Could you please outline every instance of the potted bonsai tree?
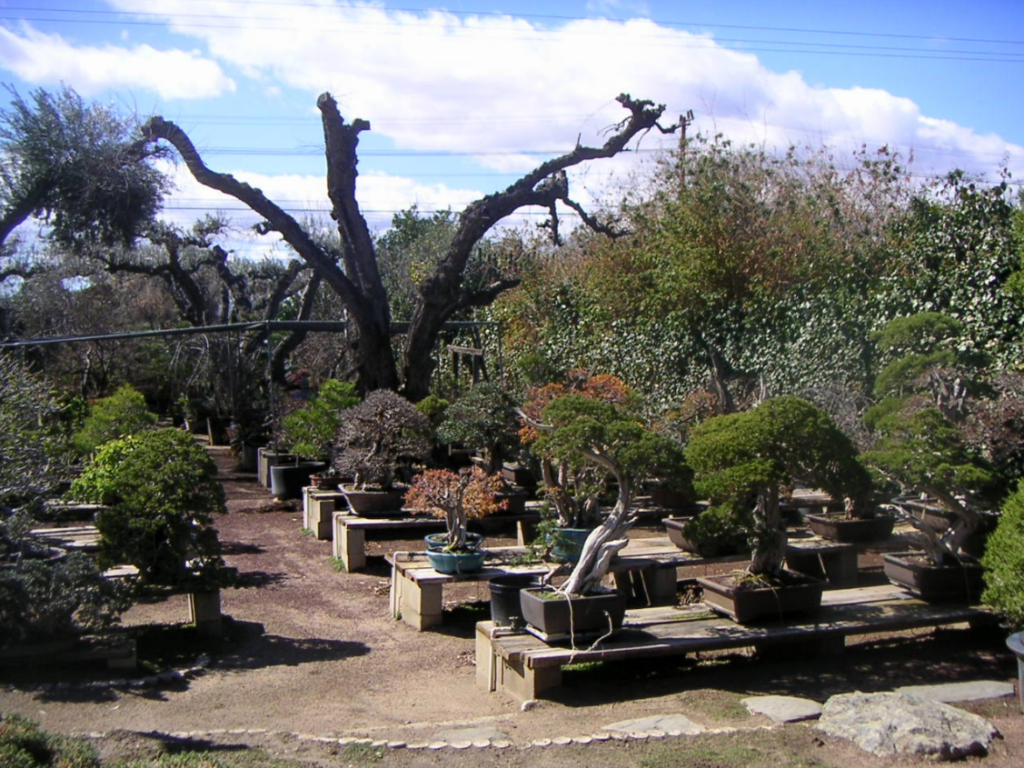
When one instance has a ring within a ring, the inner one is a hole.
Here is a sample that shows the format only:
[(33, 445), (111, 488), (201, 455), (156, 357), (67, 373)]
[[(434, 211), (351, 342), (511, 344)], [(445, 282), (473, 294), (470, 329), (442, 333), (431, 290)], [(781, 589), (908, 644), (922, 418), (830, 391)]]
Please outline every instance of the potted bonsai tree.
[(556, 588), (541, 590), (524, 589), (521, 593), (523, 618), (547, 636), (618, 627), (625, 613), (625, 597), (603, 586), (613, 557), (628, 544), (627, 533), (634, 523), (633, 504), (636, 485), (645, 478), (663, 472), (667, 466), (685, 464), (682, 453), (677, 444), (647, 428), (637, 417), (618, 405), (578, 394), (569, 394), (553, 399), (543, 408), (542, 421), (534, 421), (523, 413), (523, 417), (538, 434), (538, 450), (560, 463), (588, 463), (614, 479), (617, 492), (614, 506), (585, 539), (578, 558), (567, 579)]
[(407, 469), (411, 480), (412, 462), (424, 460), (430, 453), (430, 426), (426, 417), (409, 401), (392, 391), (378, 390), (368, 394), (363, 402), (344, 411), (335, 441), (334, 468), (344, 476), (354, 478), (354, 484), (341, 487), (353, 512), (364, 515), (393, 513), (401, 509), (405, 488), (396, 488), (401, 470)]
[[(272, 493), (281, 498), (295, 498), (301, 495), (301, 489), (311, 481), (311, 476), (317, 475), (316, 485), (320, 482), (319, 476), (330, 464), (334, 440), (341, 423), (341, 413), (359, 403), (354, 384), (332, 379), (324, 382), (315, 396), (282, 418), (281, 442), (288, 446), (295, 459), (293, 463), (280, 464), (270, 469)], [(330, 470), (329, 477), (335, 477), (339, 483), (341, 476), (336, 471)]]
[(979, 451), (970, 449), (959, 427), (967, 416), (970, 390), (979, 388), (976, 378), (984, 360), (957, 352), (955, 342), (962, 330), (958, 321), (937, 313), (924, 313), (891, 321), (877, 336), (878, 349), (891, 358), (876, 378), (875, 395), (882, 399), (865, 414), (865, 422), (876, 438), (874, 446), (863, 455), (870, 466), (906, 494), (933, 498), (927, 506), (902, 502), (907, 518), (919, 531), (918, 542), (926, 552), (925, 559), (912, 553), (892, 554), (883, 557), (888, 578), (929, 599), (974, 599), (981, 591), (981, 568), (962, 552), (966, 542), (980, 527), (983, 495), (998, 479)]
[(554, 400), (570, 395), (627, 408), (634, 395), (620, 378), (603, 374), (591, 375), (580, 369), (569, 372), (565, 382), (556, 382), (532, 389), (520, 414), (524, 426), (520, 431), (521, 440), (539, 459), (545, 495), (555, 513), (556, 529), (553, 537), (555, 555), (575, 562), (587, 537), (600, 520), (601, 496), (606, 490), (607, 468), (584, 457), (575, 450), (559, 450), (559, 444), (542, 438), (543, 432), (537, 426), (544, 420), (543, 411)]
[(409, 508), (426, 511), (445, 520), (446, 532), (436, 545), (428, 548), (427, 556), (433, 568), (443, 574), (466, 573), (480, 570), (484, 561), (484, 554), (480, 549), (480, 537), (471, 537), (467, 529), (468, 520), (483, 517), (499, 511), (504, 503), (496, 497), (503, 484), (497, 475), (489, 475), (477, 466), (455, 472), (443, 469), (430, 469), (417, 476), (405, 497), (405, 503)]
[(744, 574), (699, 579), (708, 605), (742, 623), (764, 617), (816, 609), (820, 602), (823, 584), (785, 571), (786, 533), (779, 504), (782, 487), (801, 482), (840, 498), (863, 485), (865, 472), (850, 441), (821, 409), (797, 397), (785, 396), (767, 400), (749, 411), (711, 417), (693, 431), (685, 455), (694, 470), (696, 490), (716, 505), (727, 504), (736, 510), (749, 510), (752, 520), (750, 539), (753, 555)]
[(233, 575), (224, 562), (212, 516), (225, 512), (223, 488), (216, 477), (216, 467), (210, 455), (188, 434), (176, 429), (156, 429), (106, 443), (72, 485), (69, 495), (72, 499), (107, 505), (95, 518), (101, 539), (100, 566), (104, 568), (125, 563), (137, 566), (141, 584), (174, 588), (188, 593), (193, 620), (203, 632), (217, 633), (220, 627), (220, 588), (231, 583)]
[[(450, 404), (437, 430), (437, 438), (444, 443), (457, 444), (477, 450), (482, 458), (482, 467), (488, 475), (500, 475), (506, 459), (520, 448), (518, 411), (516, 402), (504, 388), (492, 382), (480, 382)], [(509, 486), (503, 484), (499, 492), (501, 498), (507, 502), (506, 507), (509, 511), (519, 513), (524, 512), (526, 493), (515, 493)]]

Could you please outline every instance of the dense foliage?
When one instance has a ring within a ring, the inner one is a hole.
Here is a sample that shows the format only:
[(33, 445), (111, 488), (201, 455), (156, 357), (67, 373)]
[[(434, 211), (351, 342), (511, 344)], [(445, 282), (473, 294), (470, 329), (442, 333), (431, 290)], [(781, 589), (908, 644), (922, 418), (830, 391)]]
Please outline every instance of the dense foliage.
[(90, 406), (89, 413), (80, 429), (74, 434), (72, 441), (76, 450), (83, 455), (89, 456), (101, 446), (111, 440), (128, 436), (152, 427), (157, 423), (157, 416), (148, 411), (145, 397), (130, 385), (124, 384), (114, 394), (96, 401)]
[(455, 444), (481, 451), (484, 455), (488, 472), (494, 473), (500, 470), (503, 460), (513, 455), (519, 445), (518, 432), (519, 424), (516, 401), (500, 383), (480, 382), (454, 400), (446, 409), (444, 419), (437, 428), (438, 439), (444, 443)]
[(208, 453), (188, 434), (175, 429), (157, 429), (106, 443), (72, 486), (70, 494), (75, 499), (108, 505), (109, 509), (100, 512), (95, 521), (101, 535), (100, 563), (104, 568), (124, 562), (137, 565), (143, 582), (171, 587), (200, 589), (221, 584), (226, 574), (212, 515), (225, 512), (223, 488), (216, 477), (216, 467)]
[(100, 768), (100, 759), (94, 748), (85, 740), (63, 736), (42, 730), (37, 722), (14, 713), (0, 714), (0, 763), (7, 768)]
[(282, 439), (291, 451), (303, 457), (325, 461), (331, 458), (330, 454), (333, 443), (341, 424), (342, 412), (360, 402), (353, 383), (332, 379), (324, 382), (313, 399), (285, 415), (282, 421)]
[(417, 476), (405, 497), (405, 505), (411, 509), (425, 510), (437, 517), (445, 518), (447, 537), (446, 550), (451, 551), (466, 550), (466, 528), (468, 520), (488, 516), (506, 507), (507, 501), (499, 501), (497, 496), (505, 487), (499, 476), (488, 474), (478, 467), (462, 469), (458, 472), (441, 469), (430, 469)]
[(983, 601), (1001, 611), (1015, 628), (1024, 630), (1024, 483), (1002, 504), (1002, 515), (995, 531), (990, 535), (982, 561), (985, 571), (986, 590), (983, 595)]

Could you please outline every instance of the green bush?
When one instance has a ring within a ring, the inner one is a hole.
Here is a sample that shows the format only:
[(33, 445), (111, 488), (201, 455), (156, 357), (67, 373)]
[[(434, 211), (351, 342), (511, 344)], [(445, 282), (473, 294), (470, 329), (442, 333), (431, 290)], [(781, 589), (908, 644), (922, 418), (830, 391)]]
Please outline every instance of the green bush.
[(101, 762), (92, 746), (83, 741), (54, 734), (41, 730), (37, 722), (16, 714), (0, 715), (0, 764), (6, 768), (99, 768)]
[(84, 456), (89, 456), (105, 443), (111, 440), (128, 436), (152, 427), (157, 421), (156, 415), (148, 411), (144, 396), (126, 383), (109, 397), (102, 398), (93, 403), (81, 429), (74, 434), (72, 441), (75, 448)]
[(444, 418), (436, 432), (441, 443), (458, 444), (480, 451), (485, 455), (487, 472), (494, 473), (500, 471), (503, 460), (519, 449), (518, 430), (520, 426), (515, 401), (503, 387), (491, 382), (481, 382), (457, 398), (448, 408)]
[(104, 567), (128, 562), (138, 567), (142, 582), (173, 587), (199, 589), (222, 584), (225, 576), (217, 532), (212, 524), (214, 515), (225, 511), (223, 489), (216, 477), (216, 467), (210, 455), (189, 435), (173, 428), (147, 431), (105, 444), (71, 487), (70, 495), (76, 500), (105, 504), (110, 508), (97, 514), (96, 524), (101, 536), (100, 564)]
[(341, 412), (358, 404), (360, 400), (356, 393), (355, 385), (350, 382), (343, 382), (331, 379), (321, 385), (318, 395), (305, 406), (290, 413), (283, 418), (282, 439), (294, 453), (304, 457), (327, 461), (330, 457), (330, 449), (341, 423)]
[(707, 508), (685, 524), (684, 535), (694, 547), (699, 555), (706, 557), (714, 557), (749, 552), (748, 532), (752, 526), (752, 520), (747, 510), (729, 503), (725, 503)]
[(985, 575), (986, 589), (983, 595), (983, 601), (1005, 614), (1009, 622), (1017, 629), (1024, 629), (1024, 483), (1020, 483), (1015, 492), (1004, 503), (1000, 520), (996, 529), (989, 537), (985, 554), (982, 559)]

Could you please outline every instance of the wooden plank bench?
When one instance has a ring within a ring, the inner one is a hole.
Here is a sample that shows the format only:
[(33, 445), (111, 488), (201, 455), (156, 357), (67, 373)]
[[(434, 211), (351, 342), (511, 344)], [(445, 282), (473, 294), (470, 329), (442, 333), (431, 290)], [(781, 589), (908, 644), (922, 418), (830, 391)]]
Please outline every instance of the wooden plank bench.
[(71, 551), (79, 551), (91, 553), (98, 552), (100, 547), (100, 535), (94, 524), (85, 526), (54, 528), (39, 528), (30, 530), (29, 535), (35, 539), (49, 546), (57, 547)]
[[(342, 560), (344, 572), (354, 572), (366, 566), (366, 533), (387, 531), (399, 534), (413, 532), (425, 533), (445, 531), (445, 520), (427, 516), (364, 517), (345, 511), (333, 511), (332, 556)], [(517, 535), (521, 537), (523, 525), (540, 519), (539, 509), (528, 504), (527, 511), (520, 515), (497, 515), (484, 519), (489, 526), (500, 523), (517, 527)], [(475, 530), (478, 521), (470, 521), (470, 530)]]
[(671, 656), (701, 651), (749, 647), (768, 648), (787, 644), (802, 643), (815, 652), (841, 652), (848, 636), (970, 622), (975, 623), (992, 621), (996, 616), (984, 607), (930, 604), (913, 598), (894, 585), (827, 591), (820, 611), (817, 615), (755, 625), (739, 625), (724, 617), (710, 614), (703, 604), (679, 607), (645, 608), (627, 611), (622, 631), (592, 648), (574, 648), (547, 644), (531, 634), (496, 627), (490, 620), (476, 624), (476, 680), (487, 691), (501, 691), (519, 700), (535, 699), (547, 689), (561, 684), (563, 666), (572, 663)]
[[(424, 552), (397, 552), (388, 558), (392, 566), (390, 608), (392, 616), (420, 630), (441, 624), (443, 613), (443, 587), (458, 582), (484, 582), (498, 576), (521, 574), (543, 575), (550, 571), (552, 564), (508, 565), (509, 561), (528, 553), (526, 547), (507, 547), (488, 550), (495, 556), (486, 562), (483, 569), (473, 573), (452, 575), (439, 573), (431, 568)], [(678, 581), (677, 569), (681, 567), (707, 564), (712, 561), (682, 551), (666, 538), (632, 540), (612, 563), (610, 570), (618, 588), (649, 605), (675, 604)], [(748, 558), (716, 558), (714, 562), (734, 562)]]

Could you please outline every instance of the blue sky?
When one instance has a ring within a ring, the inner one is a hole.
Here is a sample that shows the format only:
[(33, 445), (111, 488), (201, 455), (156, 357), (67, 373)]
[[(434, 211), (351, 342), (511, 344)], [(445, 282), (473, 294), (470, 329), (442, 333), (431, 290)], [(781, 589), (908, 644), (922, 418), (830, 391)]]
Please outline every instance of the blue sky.
[[(569, 150), (579, 136), (586, 142), (602, 142), (600, 131), (622, 117), (613, 98), (623, 91), (667, 105), (668, 119), (693, 109), (697, 129), (782, 150), (790, 144), (831, 145), (842, 164), (860, 144), (914, 150), (915, 172), (923, 177), (958, 167), (991, 175), (1005, 163), (1018, 179), (1024, 176), (1024, 116), (1019, 82), (1024, 71), (1024, 10), (1018, 0), (977, 0), (971, 3), (862, 0), (858, 3), (721, 0), (715, 3), (608, 0), (601, 2), (433, 2), (351, 3), (332, 0), (0, 0), (0, 80), (22, 90), (68, 84), (84, 95), (145, 115), (160, 113), (187, 129), (211, 166), (249, 181), (298, 214), (325, 210), (322, 141), (315, 100), (324, 89), (333, 92), (345, 116), (370, 119), (374, 131), (362, 135), (359, 196), (370, 220), (381, 225), (399, 208), (459, 208), (481, 195), (502, 188), (552, 152)], [(614, 200), (620, 185), (654, 154), (647, 152), (580, 170), (573, 175), (573, 195), (584, 202)], [(231, 211), (238, 204), (195, 186), (179, 171), (179, 188), (165, 215), (184, 224), (209, 208)], [(648, 135), (641, 148), (654, 151), (660, 139)], [(241, 227), (252, 220), (234, 213)]]

